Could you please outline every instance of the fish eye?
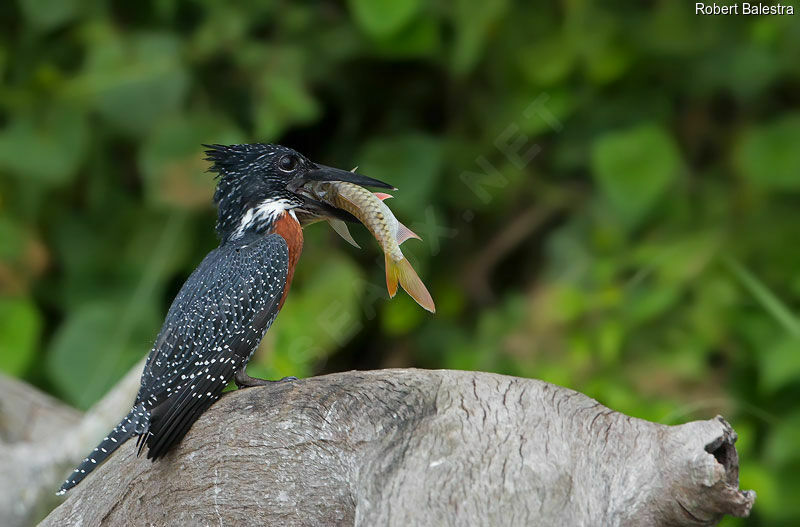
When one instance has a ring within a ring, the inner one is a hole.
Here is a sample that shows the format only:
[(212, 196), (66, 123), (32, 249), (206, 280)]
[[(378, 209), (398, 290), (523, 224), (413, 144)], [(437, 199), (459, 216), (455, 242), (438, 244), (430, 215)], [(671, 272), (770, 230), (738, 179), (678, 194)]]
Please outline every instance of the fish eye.
[(278, 166), (281, 170), (286, 172), (290, 172), (296, 168), (298, 164), (298, 160), (296, 156), (290, 155), (284, 155), (278, 162)]

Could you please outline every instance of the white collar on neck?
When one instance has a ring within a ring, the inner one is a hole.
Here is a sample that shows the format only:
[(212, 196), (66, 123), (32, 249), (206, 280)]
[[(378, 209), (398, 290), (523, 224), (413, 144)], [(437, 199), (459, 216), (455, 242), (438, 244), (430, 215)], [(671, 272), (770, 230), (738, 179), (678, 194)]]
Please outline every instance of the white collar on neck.
[(275, 200), (266, 200), (254, 207), (249, 208), (243, 216), (239, 225), (230, 238), (235, 239), (242, 237), (247, 230), (260, 224), (270, 224), (275, 222), (280, 216), (280, 215), (288, 210), (292, 216), (296, 221), (296, 217), (291, 207), (292, 203), (284, 199), (279, 199)]

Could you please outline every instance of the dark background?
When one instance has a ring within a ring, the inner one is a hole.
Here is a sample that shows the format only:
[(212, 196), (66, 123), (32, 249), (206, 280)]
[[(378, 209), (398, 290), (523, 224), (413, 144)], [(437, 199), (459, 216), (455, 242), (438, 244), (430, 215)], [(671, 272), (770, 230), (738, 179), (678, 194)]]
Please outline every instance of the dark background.
[(695, 16), (693, 2), (562, 2), (546, 5), (498, 0), (438, 2), (416, 0), (332, 2), (21, 0), (0, 3), (0, 367), (85, 410), (148, 351), (170, 301), (192, 269), (214, 245), (213, 176), (207, 173), (200, 143), (278, 142), (297, 148), (316, 161), (362, 172), (400, 187), (388, 205), (425, 239), (403, 245), (438, 304), (432, 317), (402, 293), (387, 301), (381, 252), (362, 227), (353, 230), (363, 249), (351, 248), (324, 225), (311, 225), (291, 296), (252, 363), (250, 374), (307, 376), (353, 368), (408, 367), (476, 369), (543, 379), (582, 391), (614, 409), (669, 425), (723, 413), (738, 430), (742, 486), (759, 492), (755, 510), (747, 525), (795, 523), (800, 513), (800, 249), (800, 16)]

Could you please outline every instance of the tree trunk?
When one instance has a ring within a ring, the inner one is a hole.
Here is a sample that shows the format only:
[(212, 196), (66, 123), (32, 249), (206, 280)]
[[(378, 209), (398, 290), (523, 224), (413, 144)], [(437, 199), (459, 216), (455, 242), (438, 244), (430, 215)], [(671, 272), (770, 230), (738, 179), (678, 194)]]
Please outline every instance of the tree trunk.
[(756, 493), (739, 490), (735, 431), (720, 417), (670, 427), (620, 415), (579, 393), (540, 381), (479, 372), (404, 370), (341, 373), (228, 393), (198, 420), (177, 448), (156, 463), (135, 456), (134, 440), (122, 446), (113, 457), (68, 494), (68, 499), (45, 519), (42, 525), (368, 525), (714, 525), (725, 514), (748, 516)]

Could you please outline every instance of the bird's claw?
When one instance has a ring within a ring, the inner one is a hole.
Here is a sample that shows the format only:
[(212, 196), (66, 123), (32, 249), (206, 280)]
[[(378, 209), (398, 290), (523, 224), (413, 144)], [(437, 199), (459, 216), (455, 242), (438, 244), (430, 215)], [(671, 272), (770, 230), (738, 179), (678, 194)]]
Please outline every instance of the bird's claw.
[(276, 380), (272, 380), (249, 377), (243, 368), (237, 372), (234, 377), (234, 381), (238, 389), (258, 386), (262, 386), (285, 382), (289, 382), (298, 380), (297, 377), (289, 376)]

